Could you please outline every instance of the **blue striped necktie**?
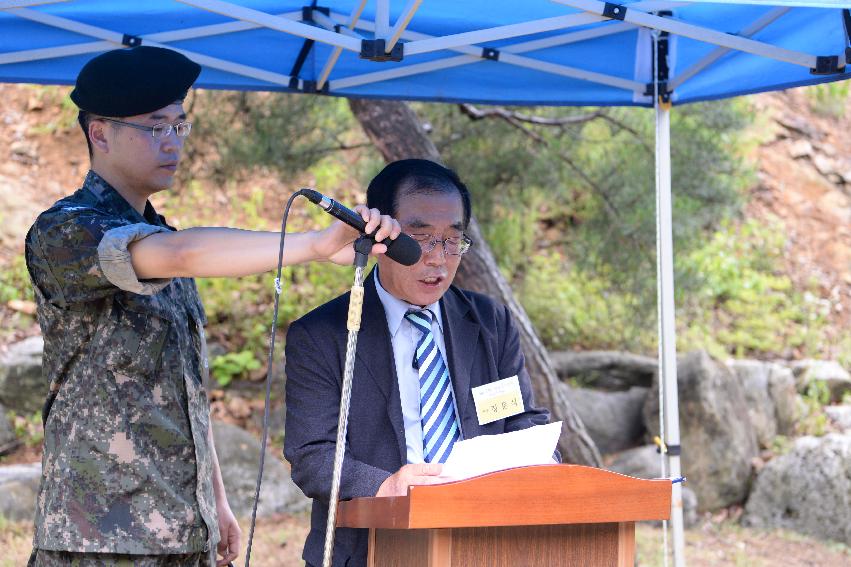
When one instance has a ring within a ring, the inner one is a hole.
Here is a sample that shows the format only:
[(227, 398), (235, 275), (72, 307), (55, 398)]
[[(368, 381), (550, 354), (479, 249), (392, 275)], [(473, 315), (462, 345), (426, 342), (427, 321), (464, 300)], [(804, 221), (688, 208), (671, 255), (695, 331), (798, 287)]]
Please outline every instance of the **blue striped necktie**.
[(433, 462), (444, 463), (449, 455), (455, 442), (461, 439), (456, 418), (448, 368), (438, 347), (431, 327), (433, 314), (427, 310), (407, 312), (405, 316), (422, 335), (417, 345), (414, 360), (418, 369), (419, 377), (424, 460), (428, 463)]

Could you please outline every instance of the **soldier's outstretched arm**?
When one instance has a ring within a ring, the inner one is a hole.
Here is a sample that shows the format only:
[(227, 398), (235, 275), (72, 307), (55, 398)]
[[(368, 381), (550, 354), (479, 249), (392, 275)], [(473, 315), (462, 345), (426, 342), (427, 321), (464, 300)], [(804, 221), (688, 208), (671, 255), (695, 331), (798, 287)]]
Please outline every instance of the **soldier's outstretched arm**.
[[(159, 232), (136, 241), (129, 245), (133, 269), (140, 280), (179, 277), (242, 276), (270, 271), (277, 266), (281, 233), (253, 231), (229, 228), (199, 227), (173, 232)], [(353, 251), (350, 245), (358, 236), (358, 232), (343, 223), (337, 221), (324, 230), (287, 234), (283, 265), (289, 265), (319, 260), (347, 264), (353, 261)], [(398, 222), (374, 209), (358, 206), (356, 210), (365, 219), (367, 233), (375, 232), (376, 240), (395, 239), (401, 231)], [(375, 244), (373, 254), (383, 253), (387, 248), (382, 244)]]

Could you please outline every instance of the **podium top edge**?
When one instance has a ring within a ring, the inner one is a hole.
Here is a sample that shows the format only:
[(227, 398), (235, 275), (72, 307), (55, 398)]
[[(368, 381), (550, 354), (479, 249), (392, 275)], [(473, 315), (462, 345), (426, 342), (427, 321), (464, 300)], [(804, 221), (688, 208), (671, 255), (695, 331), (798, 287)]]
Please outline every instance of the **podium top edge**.
[(625, 522), (669, 519), (673, 484), (670, 479), (639, 479), (611, 471), (578, 465), (552, 464), (513, 468), (467, 479), (439, 484), (410, 486), (407, 496), (383, 498), (360, 498), (340, 503), (338, 510), (338, 527), (369, 527), (394, 529), (594, 523)]

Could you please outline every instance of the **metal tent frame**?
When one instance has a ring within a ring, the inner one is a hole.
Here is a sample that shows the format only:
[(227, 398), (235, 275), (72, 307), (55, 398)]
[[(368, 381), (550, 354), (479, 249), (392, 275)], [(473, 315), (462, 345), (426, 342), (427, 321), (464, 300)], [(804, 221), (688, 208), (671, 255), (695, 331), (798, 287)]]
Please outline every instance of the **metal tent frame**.
[[(710, 29), (658, 14), (687, 5), (683, 2), (648, 0), (622, 6), (591, 0), (553, 0), (582, 12), (438, 37), (413, 31), (409, 27), (422, 0), (410, 0), (393, 25), (389, 22), (389, 0), (377, 0), (376, 21), (361, 19), (367, 1), (361, 0), (349, 16), (322, 8), (310, 8), (279, 14), (271, 14), (220, 0), (175, 0), (185, 5), (231, 18), (232, 22), (136, 36), (83, 23), (34, 9), (38, 5), (66, 3), (71, 0), (1, 0), (0, 11), (20, 18), (93, 38), (99, 41), (0, 53), (0, 66), (93, 53), (124, 46), (147, 45), (169, 47), (209, 68), (267, 82), (272, 89), (285, 88), (346, 96), (351, 88), (482, 62), (490, 62), (532, 69), (538, 72), (582, 80), (632, 92), (637, 101), (650, 105), (649, 83), (551, 62), (524, 54), (642, 28), (655, 30), (716, 45), (717, 49), (687, 70), (669, 79), (668, 88), (670, 93), (733, 50), (792, 64), (826, 74), (839, 73), (845, 68), (845, 54), (815, 55), (762, 42), (750, 38), (787, 13), (791, 8), (775, 8), (735, 34)], [(273, 71), (218, 58), (170, 44), (190, 39), (223, 36), (263, 28), (335, 47), (318, 80), (306, 81)], [(330, 74), (344, 49), (367, 59), (395, 61), (418, 55), (450, 51), (461, 54), (374, 72), (330, 79)], [(558, 31), (560, 35), (493, 48), (489, 43)], [(571, 28), (587, 28), (570, 34)], [(589, 24), (605, 24), (589, 28)]]

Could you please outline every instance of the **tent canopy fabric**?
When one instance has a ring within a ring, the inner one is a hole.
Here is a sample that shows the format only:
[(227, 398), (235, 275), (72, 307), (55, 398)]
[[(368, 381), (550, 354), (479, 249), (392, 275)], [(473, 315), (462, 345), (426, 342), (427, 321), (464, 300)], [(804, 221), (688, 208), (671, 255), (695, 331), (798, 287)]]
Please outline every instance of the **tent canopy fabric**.
[[(660, 40), (668, 37), (668, 90), (675, 105), (847, 78), (845, 71), (849, 16), (838, 0), (772, 2), (786, 6), (769, 6), (762, 0), (751, 0), (752, 5), (695, 2), (629, 1), (620, 6), (592, 0), (525, 0), (520, 11), (515, 2), (485, 0), (321, 1), (311, 10), (311, 1), (277, 0), (147, 0), (143, 3), (124, 0), (0, 0), (0, 82), (71, 84), (82, 65), (99, 52), (139, 42), (176, 48), (204, 66), (197, 87), (236, 90), (309, 91), (318, 88), (331, 95), (398, 99), (524, 105), (653, 105), (646, 86), (652, 81), (653, 34), (647, 26), (661, 26)], [(376, 61), (360, 57), (377, 46), (374, 38), (385, 39), (385, 49), (397, 36), (402, 61)]]

